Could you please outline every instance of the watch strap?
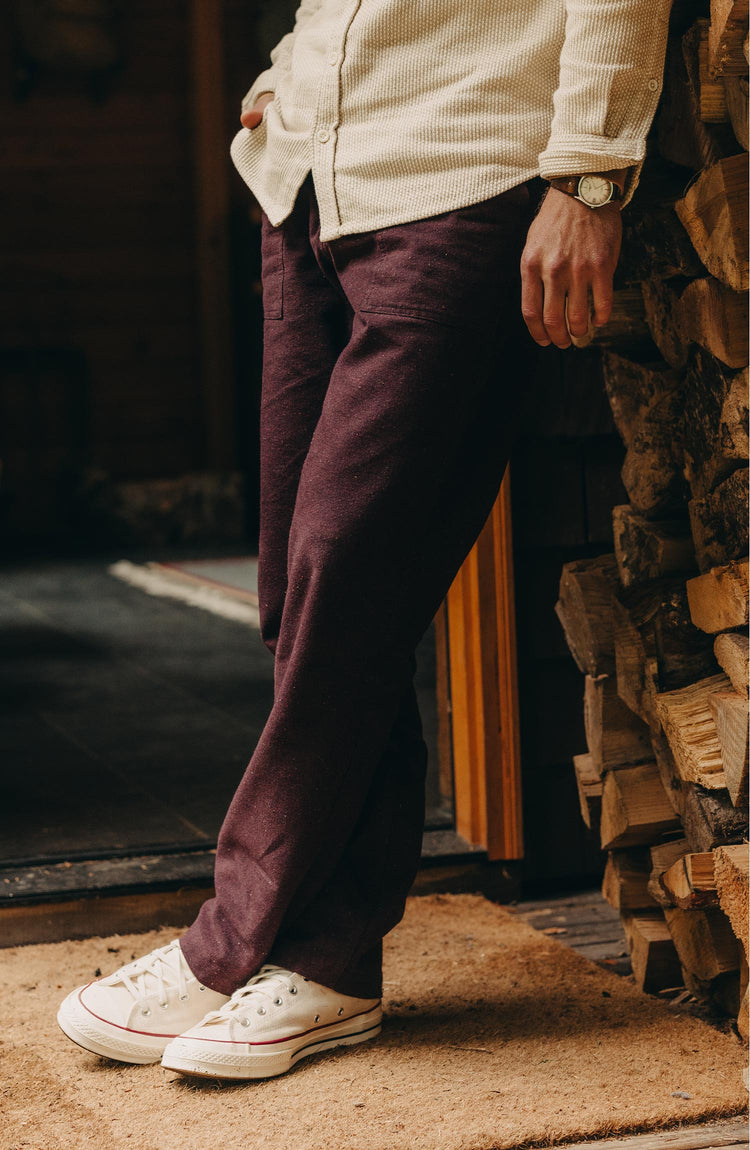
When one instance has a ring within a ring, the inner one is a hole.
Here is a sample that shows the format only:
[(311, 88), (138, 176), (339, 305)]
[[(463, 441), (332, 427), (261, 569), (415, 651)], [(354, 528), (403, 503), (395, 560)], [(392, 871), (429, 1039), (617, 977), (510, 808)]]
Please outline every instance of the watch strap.
[[(582, 173), (584, 174), (565, 177), (561, 177), (553, 178), (548, 181), (551, 186), (572, 196), (577, 197), (579, 184), (584, 175), (589, 175), (594, 173)], [(608, 176), (601, 177), (607, 179), (613, 186), (612, 201), (620, 201), (623, 197), (623, 189), (614, 181)]]

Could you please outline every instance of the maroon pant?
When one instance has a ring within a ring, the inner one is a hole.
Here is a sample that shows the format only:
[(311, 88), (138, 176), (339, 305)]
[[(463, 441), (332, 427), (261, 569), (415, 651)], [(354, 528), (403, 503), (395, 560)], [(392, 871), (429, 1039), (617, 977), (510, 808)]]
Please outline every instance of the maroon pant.
[(230, 994), (267, 959), (348, 995), (380, 996), (382, 937), (398, 922), (418, 865), (424, 816), (425, 749), (413, 685), (414, 651), (493, 506), (512, 443), (534, 347), (521, 321), (519, 260), (531, 213), (529, 188), (524, 184), (488, 201), (425, 220), (321, 243), (315, 197), (308, 179), (292, 214), (279, 229), (263, 226), (265, 341), (261, 423), (261, 519), (259, 585), (262, 637), (275, 656), (275, 698), (270, 716), (223, 824), (216, 857), (216, 897), (207, 902), (181, 942), (195, 975), (212, 988)]

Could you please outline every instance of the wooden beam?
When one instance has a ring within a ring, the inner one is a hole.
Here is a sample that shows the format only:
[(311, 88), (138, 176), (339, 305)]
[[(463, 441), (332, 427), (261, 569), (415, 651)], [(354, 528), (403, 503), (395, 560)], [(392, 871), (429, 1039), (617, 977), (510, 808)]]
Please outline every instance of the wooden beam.
[(457, 575), (447, 597), (452, 718), (456, 828), (471, 843), (486, 848), (490, 860), (523, 858), (520, 738), (512, 552), (510, 478), (507, 472), (499, 495), (482, 533)]
[(224, 108), (224, 56), (222, 34), (223, 0), (191, 0), (190, 17), (195, 200), (196, 204), (196, 238), (201, 369), (205, 426), (205, 463), (214, 469), (232, 468), (236, 462), (235, 424), (236, 420), (235, 388), (229, 278), (228, 233), (229, 196), (229, 167)]

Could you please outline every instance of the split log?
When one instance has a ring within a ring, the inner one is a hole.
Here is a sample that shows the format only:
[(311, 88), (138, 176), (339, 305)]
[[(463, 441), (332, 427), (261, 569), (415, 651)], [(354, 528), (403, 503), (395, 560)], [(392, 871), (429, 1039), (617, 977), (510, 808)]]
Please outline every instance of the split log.
[(585, 347), (593, 340), (599, 346), (607, 347), (611, 345), (623, 350), (629, 349), (636, 354), (641, 352), (650, 345), (649, 330), (645, 319), (642, 295), (639, 287), (635, 285), (618, 288), (614, 291), (611, 313), (607, 323), (598, 328), (591, 328), (589, 336), (573, 340), (577, 347)]
[(660, 726), (655, 707), (655, 699), (658, 692), (658, 663), (651, 632), (647, 628), (643, 635), (633, 622), (627, 609), (618, 601), (614, 611), (614, 626), (616, 677), (618, 694), (628, 707), (655, 732)]
[(702, 572), (745, 556), (748, 551), (748, 526), (747, 517), (748, 495), (748, 467), (735, 470), (711, 492), (703, 498), (696, 497), (689, 501), (688, 506), (698, 568)]
[(686, 587), (691, 619), (695, 626), (706, 632), (713, 634), (748, 625), (749, 620), (748, 597), (750, 592), (749, 571), (750, 564), (747, 558), (714, 568), (702, 575), (687, 580)]
[(675, 306), (680, 339), (683, 347), (696, 343), (718, 358), (722, 363), (732, 368), (746, 367), (750, 358), (748, 336), (748, 301), (745, 293), (735, 291), (712, 276), (704, 276), (691, 281), (681, 293)]
[(582, 817), (587, 827), (598, 833), (600, 824), (602, 791), (602, 781), (593, 764), (591, 754), (574, 755), (573, 761)]
[(735, 383), (735, 375), (727, 370), (722, 362), (697, 347), (691, 354), (687, 373), (682, 415), (680, 419), (680, 440), (684, 455), (683, 464), (684, 474), (690, 485), (692, 498), (703, 498), (738, 467), (737, 459), (723, 454), (721, 432), (723, 410)]
[(741, 1037), (746, 1044), (750, 1038), (750, 997), (747, 982), (747, 968), (743, 967), (742, 973), (744, 977), (745, 987), (738, 1014), (737, 1023), (738, 1030)]
[(737, 141), (744, 150), (748, 152), (749, 142), (748, 119), (748, 96), (749, 88), (747, 76), (724, 76), (722, 78), (725, 94), (725, 100), (728, 116)]
[(711, 15), (708, 46), (708, 62), (710, 76), (744, 75), (747, 71), (747, 61), (743, 48), (747, 36), (748, 14), (748, 0), (711, 0), (710, 11)]
[(719, 445), (721, 453), (727, 459), (747, 460), (749, 455), (748, 418), (750, 413), (748, 409), (748, 369), (746, 368), (731, 378), (729, 390), (722, 406), (719, 429)]
[(723, 789), (726, 785), (722, 767), (722, 759), (716, 728), (709, 701), (713, 693), (727, 689), (730, 685), (728, 677), (722, 673), (677, 690), (661, 693), (656, 698), (656, 709), (674, 756), (679, 776), (683, 781), (696, 783), (707, 789)]
[(705, 169), (690, 187), (683, 198), (676, 203), (675, 209), (692, 242), (699, 257), (710, 273), (737, 292), (744, 291), (750, 286), (748, 258), (748, 176), (746, 155), (741, 153), (721, 160)]
[(673, 755), (665, 736), (661, 734), (652, 738), (657, 766), (666, 793), (679, 817), (690, 850), (697, 853), (709, 851), (722, 844), (741, 842), (746, 837), (748, 830), (747, 812), (734, 807), (726, 790), (708, 790), (696, 784), (683, 782), (679, 777)]
[(674, 369), (682, 368), (687, 362), (692, 343), (702, 346), (729, 368), (741, 368), (747, 365), (749, 356), (747, 327), (748, 305), (746, 296), (728, 287), (714, 277), (703, 275), (687, 283), (679, 278), (664, 281), (650, 280), (641, 284), (644, 313), (652, 339), (668, 364)]
[[(687, 685), (716, 671), (711, 639), (693, 625), (689, 612), (685, 582), (679, 578), (671, 577), (620, 590), (615, 609), (615, 642), (617, 666), (617, 642), (622, 609), (641, 637), (647, 668), (658, 691), (669, 691)], [(620, 686), (618, 666), (618, 691)], [(628, 701), (620, 690), (621, 697)]]
[(651, 868), (650, 855), (648, 849), (634, 849), (629, 851), (614, 851), (609, 853), (603, 879), (602, 892), (604, 898), (611, 906), (620, 911), (629, 911), (655, 907), (655, 901), (647, 889)]
[(652, 762), (607, 773), (603, 781), (601, 825), (601, 839), (604, 850), (651, 844), (667, 833), (679, 829), (679, 820), (675, 815), (661, 781), (656, 763)]
[(674, 429), (679, 426), (681, 410), (681, 393), (672, 393), (655, 402), (644, 414), (628, 445), (621, 472), (621, 478), (631, 504), (636, 511), (648, 516), (673, 513), (682, 508), (687, 497), (687, 485), (682, 473), (680, 444)]
[(660, 361), (642, 363), (627, 358), (611, 350), (602, 352), (602, 377), (616, 426), (627, 447), (632, 440), (644, 411), (657, 401), (681, 387), (681, 375)]
[(718, 906), (719, 902), (714, 877), (714, 852), (701, 853), (687, 853), (665, 870), (660, 877), (661, 886), (667, 896), (670, 905), (684, 910)]
[(616, 559), (622, 585), (626, 588), (652, 580), (682, 572), (688, 574), (696, 569), (694, 546), (687, 522), (678, 519), (655, 521), (639, 516), (628, 504), (613, 508), (613, 529)]
[(664, 85), (659, 114), (656, 125), (659, 154), (672, 163), (698, 171), (715, 162), (730, 153), (733, 142), (733, 133), (726, 124), (706, 124), (701, 120), (699, 55), (700, 29), (694, 24), (679, 41), (670, 37), (665, 66)]
[(645, 723), (629, 709), (617, 693), (616, 679), (608, 676), (586, 676), (584, 696), (584, 726), (593, 768), (600, 775), (609, 770), (652, 760), (653, 756), (649, 735), (649, 730)]
[(561, 573), (559, 597), (555, 610), (562, 625), (568, 645), (577, 665), (582, 672), (593, 676), (612, 673), (614, 669), (613, 606), (615, 590), (617, 586), (617, 567), (614, 555), (604, 555), (599, 557), (565, 564)]
[(725, 914), (719, 909), (707, 909), (683, 910), (675, 907), (663, 909), (668, 928), (683, 969), (703, 983), (710, 983), (721, 975), (730, 972), (739, 971), (742, 956), (740, 945)]
[(661, 906), (667, 906), (672, 905), (671, 900), (661, 883), (661, 877), (663, 873), (691, 851), (686, 838), (680, 838), (651, 846), (650, 852), (651, 869), (648, 884), (648, 890), (652, 898)]
[(657, 993), (661, 989), (683, 985), (682, 973), (678, 957), (663, 912), (652, 911), (624, 915), (623, 920), (636, 986), (648, 993)]
[(728, 676), (735, 691), (747, 695), (750, 690), (750, 641), (746, 634), (726, 634), (717, 636), (714, 646), (714, 650), (718, 663)]
[(681, 295), (687, 285), (681, 278), (671, 280), (647, 280), (641, 284), (641, 289), (645, 319), (652, 339), (666, 363), (674, 369), (682, 368), (687, 363), (688, 347), (683, 334), (681, 306)]
[(684, 178), (681, 186), (661, 194), (657, 202), (641, 203), (641, 196), (647, 194), (647, 184), (642, 181), (636, 201), (623, 216), (623, 230), (622, 249), (617, 268), (617, 281), (626, 284), (636, 284), (652, 279), (663, 280), (678, 276), (691, 278), (703, 274), (704, 269), (685, 231), (674, 211), (674, 202), (684, 193)]
[(746, 808), (748, 801), (748, 733), (749, 723), (747, 695), (731, 691), (721, 691), (710, 697), (710, 707), (715, 723), (727, 788), (731, 800), (736, 807)]
[(709, 68), (709, 20), (701, 19), (696, 22), (696, 32), (698, 59), (699, 93), (700, 119), (705, 123), (727, 123), (728, 115), (724, 85), (720, 76), (711, 76)]
[(719, 847), (714, 853), (715, 874), (717, 890), (720, 904), (733, 928), (735, 934), (742, 944), (746, 955), (750, 954), (749, 924), (750, 920), (749, 891), (749, 868), (747, 844), (731, 846)]

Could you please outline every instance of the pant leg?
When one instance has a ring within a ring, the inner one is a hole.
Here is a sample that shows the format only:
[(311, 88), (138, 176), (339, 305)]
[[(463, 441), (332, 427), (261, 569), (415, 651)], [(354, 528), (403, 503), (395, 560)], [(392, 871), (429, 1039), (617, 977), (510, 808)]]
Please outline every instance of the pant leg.
[[(294, 969), (343, 992), (374, 997), (380, 992), (372, 960), (383, 934), (400, 918), (409, 877), (418, 864), (418, 834), (392, 836), (404, 774), (381, 766), (412, 678), (414, 650), (492, 506), (509, 453), (530, 350), (519, 321), (518, 260), (525, 233), (527, 197), (521, 189), (472, 209), (328, 245), (328, 254), (354, 312), (351, 338), (336, 362), (300, 476), (289, 538), (287, 587), (276, 649), (276, 696), (271, 715), (222, 828), (216, 864), (216, 898), (205, 905), (183, 942), (190, 965), (208, 985), (229, 991), (246, 979), (267, 955), (295, 955)], [(356, 852), (364, 826), (362, 867), (343, 866)]]

